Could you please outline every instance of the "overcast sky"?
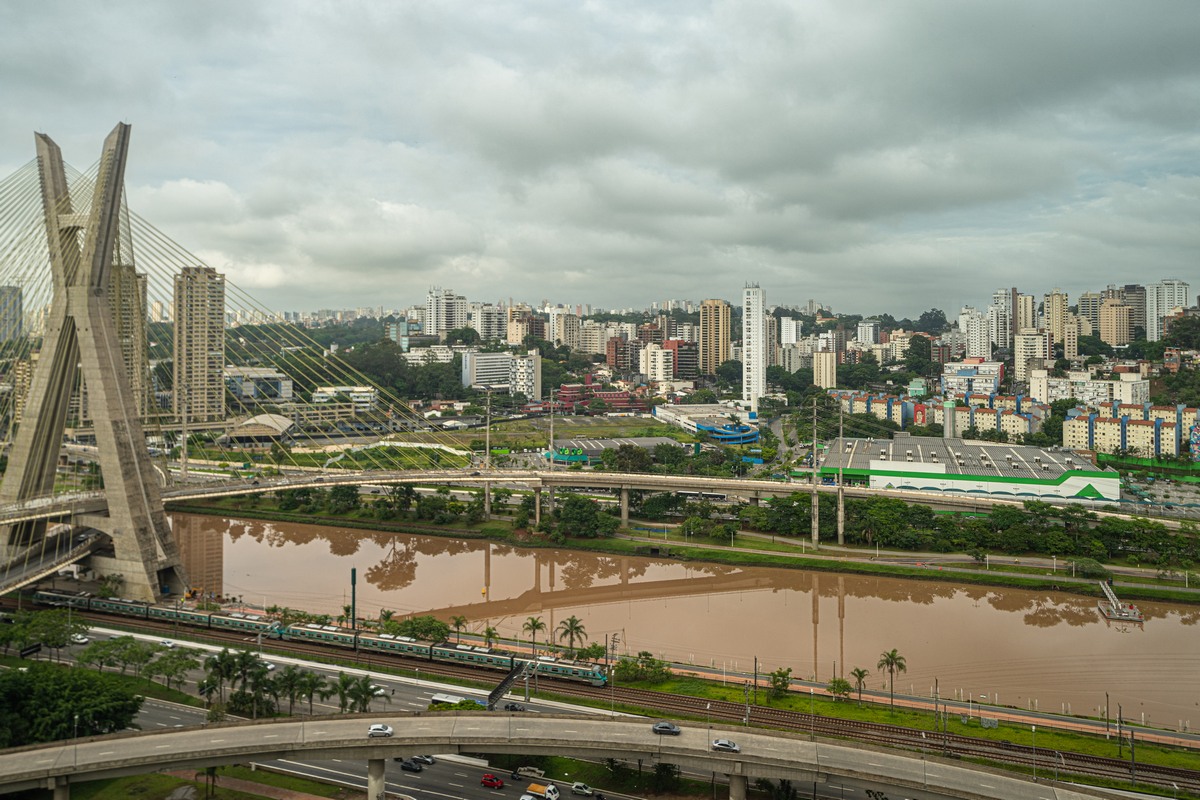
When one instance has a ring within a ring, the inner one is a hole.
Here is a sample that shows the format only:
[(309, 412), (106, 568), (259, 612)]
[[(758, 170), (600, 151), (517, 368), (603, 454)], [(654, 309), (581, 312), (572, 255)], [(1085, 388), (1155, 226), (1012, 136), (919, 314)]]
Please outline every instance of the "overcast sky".
[(29, 2), (0, 7), (0, 173), (6, 176), (33, 157), (33, 131), (48, 132), (77, 169), (94, 163), (105, 135), (121, 120), (134, 126), (126, 183), (133, 209), (272, 309), (416, 304), (436, 284), (472, 298), (640, 308), (665, 298), (739, 297), (745, 281), (758, 282), (771, 306), (817, 300), (843, 312), (912, 315), (936, 305), (952, 316), (962, 304), (986, 305), (993, 288), (1012, 285), (1038, 295), (1058, 285), (1070, 292), (1176, 276), (1200, 285), (1200, 2), (746, 2), (221, 2)]

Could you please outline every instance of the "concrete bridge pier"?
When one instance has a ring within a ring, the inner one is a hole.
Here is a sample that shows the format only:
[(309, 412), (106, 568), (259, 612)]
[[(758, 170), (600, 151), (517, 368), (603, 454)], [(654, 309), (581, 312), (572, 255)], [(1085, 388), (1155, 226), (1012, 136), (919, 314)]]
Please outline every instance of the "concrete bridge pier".
[(748, 778), (744, 775), (729, 775), (729, 796), (730, 800), (746, 800), (748, 785)]
[(386, 759), (368, 759), (368, 768), (367, 797), (371, 800), (385, 800), (386, 796), (386, 784), (385, 773)]
[(542, 493), (542, 488), (534, 488), (535, 507), (534, 522), (535, 526), (540, 525), (541, 519)]
[(621, 528), (627, 528), (629, 524), (629, 491), (628, 487), (622, 487), (620, 491), (621, 517)]
[(490, 519), (492, 511), (491, 481), (484, 481), (484, 513), (485, 519)]
[(69, 800), (70, 794), (70, 785), (67, 778), (63, 776), (48, 779), (49, 785), (46, 787), (52, 790), (52, 796), (53, 800)]

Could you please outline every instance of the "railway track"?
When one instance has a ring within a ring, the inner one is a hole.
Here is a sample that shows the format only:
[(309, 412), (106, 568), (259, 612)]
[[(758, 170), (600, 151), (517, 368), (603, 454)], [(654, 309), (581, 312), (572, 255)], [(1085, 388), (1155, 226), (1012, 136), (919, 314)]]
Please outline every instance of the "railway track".
[[(760, 706), (750, 706), (750, 724), (879, 746), (917, 751), (933, 756), (1000, 763), (1048, 775), (1055, 770), (1059, 775), (1128, 780), (1200, 793), (1200, 771), (1148, 764), (1133, 764), (1129, 761), (1012, 743), (885, 724), (842, 719)], [(660, 716), (738, 723), (746, 722), (746, 704), (714, 701), (641, 689), (588, 686), (541, 676), (539, 681), (557, 695), (588, 700), (600, 707), (607, 703), (644, 709)], [(486, 674), (479, 669), (385, 653), (341, 650), (306, 642), (266, 640), (271, 650), (321, 661), (355, 659), (361, 668), (381, 667), (473, 683), (486, 682)], [(128, 617), (77, 610), (78, 615), (94, 622), (170, 638), (182, 633), (203, 642), (243, 649), (257, 645), (257, 638), (242, 632), (177, 626), (174, 622), (151, 620), (131, 621)]]

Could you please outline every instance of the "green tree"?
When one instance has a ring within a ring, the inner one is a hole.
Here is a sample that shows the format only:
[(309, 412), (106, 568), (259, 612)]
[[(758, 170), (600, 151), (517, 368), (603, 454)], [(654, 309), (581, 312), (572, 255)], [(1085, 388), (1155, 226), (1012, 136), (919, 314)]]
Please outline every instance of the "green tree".
[(309, 715), (313, 714), (314, 697), (318, 697), (323, 700), (327, 699), (332, 693), (328, 684), (324, 677), (314, 672), (305, 671), (299, 680), (298, 693), (299, 698), (307, 700)]
[(146, 677), (151, 678), (158, 676), (162, 677), (165, 684), (169, 689), (174, 681), (181, 690), (188, 672), (202, 666), (198, 651), (188, 648), (174, 648), (159, 653), (158, 657), (146, 667)]
[(143, 701), (114, 676), (86, 670), (71, 670), (40, 662), (32, 662), (23, 670), (0, 670), (0, 749), (70, 738), (75, 735), (86, 736), (116, 732), (133, 726)]
[(783, 668), (781, 667), (771, 672), (769, 675), (771, 687), (771, 697), (778, 698), (785, 696), (790, 687), (791, 683), (792, 667)]
[(227, 682), (232, 686), (237, 674), (234, 654), (224, 647), (220, 652), (211, 655), (205, 660), (204, 667), (208, 677), (216, 688), (220, 700), (223, 704), (225, 700), (225, 686)]
[(907, 667), (905, 657), (899, 654), (896, 648), (881, 654), (877, 667), (878, 669), (887, 671), (889, 675), (890, 706), (894, 709), (894, 679), (896, 671), (905, 672)]
[(852, 690), (851, 684), (845, 678), (839, 677), (833, 677), (827, 685), (827, 692), (837, 700), (847, 700)]
[(281, 696), (288, 700), (288, 716), (293, 714), (295, 701), (300, 698), (305, 687), (304, 676), (310, 673), (293, 664), (289, 664), (284, 666), (275, 680)]
[(560, 622), (557, 631), (559, 641), (566, 639), (570, 650), (574, 651), (576, 640), (582, 642), (586, 641), (587, 637), (586, 631), (583, 623), (576, 616), (572, 615)]
[(462, 615), (456, 615), (451, 618), (450, 623), (454, 630), (456, 635), (456, 642), (461, 644), (461, 633), (468, 623), (467, 617)]
[(547, 626), (541, 617), (529, 616), (522, 626), (522, 632), (530, 634), (531, 638), (531, 648), (532, 654), (536, 657), (537, 653), (536, 646), (536, 637), (539, 632), (545, 631)]
[(490, 648), (499, 635), (499, 633), (495, 627), (491, 626), (487, 626), (484, 630), (482, 635), (483, 635), (485, 641), (485, 645)]
[(346, 713), (351, 707), (354, 701), (353, 694), (354, 690), (355, 678), (343, 672), (339, 671), (336, 679), (330, 679), (329, 685), (332, 690), (331, 695), (336, 694), (338, 699), (339, 709), (339, 713)]

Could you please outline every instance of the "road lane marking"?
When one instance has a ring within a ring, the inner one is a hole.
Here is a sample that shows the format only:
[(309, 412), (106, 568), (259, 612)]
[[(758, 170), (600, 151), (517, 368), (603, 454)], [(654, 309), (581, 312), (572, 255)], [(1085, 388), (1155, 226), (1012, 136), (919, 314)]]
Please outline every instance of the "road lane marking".
[(105, 756), (114, 754), (115, 751), (105, 751), (98, 754), (100, 756)]
[(278, 734), (268, 734), (270, 735), (266, 735), (262, 738), (267, 739), (274, 738), (278, 738)]
[(447, 782), (447, 785), (452, 787), (459, 788), (463, 788), (463, 785), (457, 783)]
[(209, 741), (212, 743), (221, 743), (225, 741), (224, 739), (213, 739)]

